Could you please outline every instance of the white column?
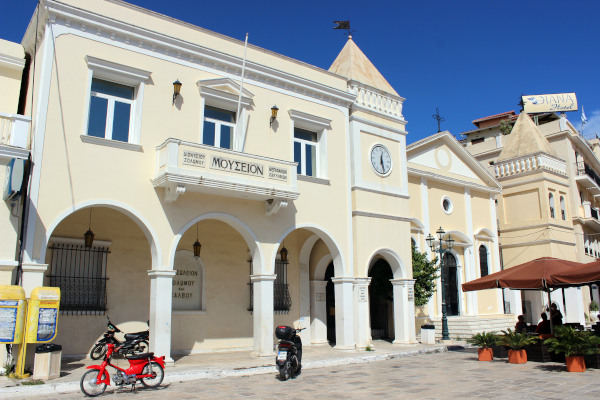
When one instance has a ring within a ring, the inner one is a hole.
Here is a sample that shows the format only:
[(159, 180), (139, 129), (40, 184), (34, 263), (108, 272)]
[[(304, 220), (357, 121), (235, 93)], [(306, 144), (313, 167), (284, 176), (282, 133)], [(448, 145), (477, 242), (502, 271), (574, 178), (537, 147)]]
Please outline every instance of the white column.
[(259, 356), (272, 356), (274, 349), (274, 320), (273, 316), (274, 310), (274, 283), (276, 275), (264, 274), (266, 275), (251, 275), (251, 281), (253, 284), (253, 315), (254, 319), (253, 324), (254, 350), (253, 354)]
[[(472, 246), (470, 247), (466, 247), (463, 252), (465, 261), (465, 282), (469, 282), (477, 277), (476, 268), (478, 264), (476, 262), (474, 253), (478, 250)], [(474, 243), (476, 243), (474, 236), (473, 221), (472, 219), (473, 215), (471, 196), (470, 189), (465, 187), (464, 192), (465, 209), (466, 219), (466, 233), (469, 239)], [(476, 292), (466, 292), (466, 315), (477, 315), (478, 311), (477, 296)], [(459, 291), (462, 292), (462, 288), (459, 287)]]
[(328, 344), (327, 335), (327, 321), (326, 298), (326, 291), (327, 281), (310, 281), (310, 301), (311, 321), (310, 325), (311, 329), (311, 339), (313, 344)]
[(28, 299), (31, 293), (34, 288), (43, 286), (44, 279), (44, 275), (47, 269), (48, 264), (27, 263), (22, 263), (22, 286)]
[(150, 323), (150, 350), (154, 352), (157, 356), (165, 356), (165, 361), (172, 363), (174, 362), (170, 355), (171, 349), (171, 327), (172, 305), (172, 279), (176, 275), (176, 271), (171, 269), (165, 269), (161, 270), (148, 270), (148, 274), (151, 280), (150, 313), (149, 319)]
[(355, 348), (354, 335), (353, 307), (354, 303), (353, 290), (354, 278), (350, 277), (336, 277), (331, 279), (334, 284), (335, 296), (335, 307), (336, 313), (335, 317), (336, 325), (336, 344), (335, 349), (346, 350)]
[(395, 337), (394, 344), (416, 343), (415, 323), (414, 302), (414, 284), (415, 280), (411, 279), (393, 279), (391, 282), (393, 286), (394, 310), (394, 315)]
[[(500, 251), (498, 237), (498, 223), (496, 211), (495, 195), (490, 193), (489, 200), (490, 213), (491, 215), (490, 228), (493, 232), (492, 243), (490, 250), (490, 260), (494, 260), (490, 265), (490, 273), (499, 272), (502, 268), (500, 260)], [(504, 313), (504, 306), (503, 301), (502, 290), (497, 290), (498, 313)]]
[(300, 319), (304, 319), (304, 322), (300, 328), (308, 328), (301, 332), (301, 337), (304, 343), (309, 347), (312, 342), (311, 311), (311, 288), (309, 274), (309, 265), (300, 263), (299, 275)]
[(355, 293), (354, 298), (356, 314), (355, 333), (356, 347), (363, 349), (370, 345), (372, 338), (371, 339), (370, 319), (369, 294), (368, 287), (371, 281), (370, 277), (365, 278), (355, 278), (354, 291)]
[[(422, 177), (420, 182), (421, 200), (421, 219), (426, 231), (422, 232), (425, 237), (432, 231), (430, 226), (429, 209), (428, 182), (427, 178)], [(433, 318), (435, 314), (435, 310), (434, 295), (429, 300), (427, 304), (427, 311), (430, 318)], [(432, 252), (429, 246), (426, 244), (425, 249), (430, 261), (432, 258)], [(436, 282), (437, 291), (441, 291), (439, 279), (437, 279)], [(432, 230), (435, 232), (435, 229)]]

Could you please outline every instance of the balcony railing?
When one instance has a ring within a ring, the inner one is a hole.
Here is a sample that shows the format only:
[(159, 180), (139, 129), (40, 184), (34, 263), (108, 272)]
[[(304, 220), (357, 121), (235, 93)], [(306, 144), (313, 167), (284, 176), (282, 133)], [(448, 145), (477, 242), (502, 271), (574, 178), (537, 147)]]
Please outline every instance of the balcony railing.
[(30, 118), (22, 115), (0, 113), (0, 145), (9, 146), (25, 149), (27, 148), (30, 121)]
[(600, 186), (600, 176), (597, 175), (585, 162), (581, 161), (576, 163), (575, 162), (576, 166), (577, 176), (587, 175), (590, 178), (599, 186)]
[(509, 160), (496, 162), (495, 171), (496, 178), (507, 177), (543, 169), (557, 173), (566, 176), (566, 163), (562, 160), (548, 155), (544, 153), (538, 153), (519, 158), (511, 159)]
[(275, 212), (282, 206), (287, 206), (287, 201), (298, 199), (296, 163), (189, 142), (170, 138), (157, 147), (157, 165), (153, 185), (165, 188), (165, 201), (170, 202), (175, 201), (178, 196), (188, 191), (232, 197), (266, 201), (266, 211), (268, 215)]

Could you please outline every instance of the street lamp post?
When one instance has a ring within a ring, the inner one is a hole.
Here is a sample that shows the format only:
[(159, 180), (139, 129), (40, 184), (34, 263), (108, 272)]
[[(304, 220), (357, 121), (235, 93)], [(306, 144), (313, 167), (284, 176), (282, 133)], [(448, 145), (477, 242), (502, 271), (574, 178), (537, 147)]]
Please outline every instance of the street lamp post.
[[(442, 240), (444, 236), (445, 232), (441, 226), (436, 232), (438, 237), (438, 245), (436, 249), (435, 237), (432, 236), (431, 233), (427, 236), (426, 241), (432, 251), (439, 254), (441, 275), (442, 297), (442, 340), (450, 340), (447, 320), (446, 295), (443, 265), (443, 255), (450, 252), (454, 243), (454, 238), (453, 240), (450, 234), (446, 240)], [(445, 244), (447, 248), (443, 249), (443, 244)]]

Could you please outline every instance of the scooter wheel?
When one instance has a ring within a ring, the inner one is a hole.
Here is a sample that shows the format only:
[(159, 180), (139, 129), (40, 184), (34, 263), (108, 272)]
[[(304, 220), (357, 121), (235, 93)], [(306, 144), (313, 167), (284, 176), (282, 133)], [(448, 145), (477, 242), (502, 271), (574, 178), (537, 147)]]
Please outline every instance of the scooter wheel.
[(279, 366), (279, 374), (280, 380), (285, 381), (289, 379), (291, 375), (291, 367), (290, 362), (288, 359), (283, 365)]
[(150, 362), (143, 368), (142, 374), (149, 374), (151, 373), (156, 377), (152, 378), (141, 378), (141, 383), (146, 387), (151, 388), (155, 388), (159, 386), (162, 382), (164, 378), (164, 371), (160, 364), (154, 362)]
[(97, 360), (103, 357), (106, 353), (107, 352), (107, 348), (105, 344), (96, 344), (93, 348), (90, 353), (90, 358), (93, 360)]
[[(97, 380), (99, 376), (100, 371), (94, 369), (92, 370), (88, 370), (82, 377), (80, 381), (80, 386), (81, 390), (86, 396), (93, 397), (97, 396), (101, 394), (106, 390), (107, 384), (105, 383), (97, 384)], [(108, 378), (108, 373), (104, 370), (104, 379)]]

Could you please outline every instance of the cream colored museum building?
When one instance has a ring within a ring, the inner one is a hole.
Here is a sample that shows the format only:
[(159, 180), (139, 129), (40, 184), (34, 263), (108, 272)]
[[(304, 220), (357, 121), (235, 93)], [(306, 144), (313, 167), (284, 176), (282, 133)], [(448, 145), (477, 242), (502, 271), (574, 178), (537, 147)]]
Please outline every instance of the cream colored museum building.
[[(149, 319), (152, 349), (159, 354), (252, 348), (259, 355), (272, 354), (275, 325), (304, 323), (303, 342), (307, 345), (334, 343), (339, 350), (365, 347), (373, 341), (372, 321), (382, 322), (383, 336), (397, 343), (416, 343), (415, 313), (411, 258), (411, 238), (425, 251), (424, 237), (441, 225), (457, 236), (458, 283), (480, 276), (479, 246), (484, 245), (490, 273), (499, 269), (493, 199), (500, 185), (452, 138), (443, 135), (415, 149), (444, 153), (437, 168), (422, 165), (423, 157), (408, 161), (402, 99), (350, 38), (328, 71), (240, 41), (116, 0), (100, 1), (46, 0), (32, 18), (22, 43), (31, 60), (25, 115), (32, 115), (30, 146), (33, 162), (21, 281), (27, 292), (42, 284), (62, 287), (62, 298), (57, 342), (63, 345), (63, 354), (85, 354), (106, 328), (106, 314), (125, 331), (142, 330)], [(501, 299), (497, 295), (482, 297), (459, 293), (458, 313), (502, 315)], [(374, 310), (373, 268), (389, 273), (393, 301)], [(439, 299), (433, 299), (427, 317), (439, 318)], [(442, 210), (444, 195), (453, 201), (455, 212)], [(84, 232), (95, 235), (91, 247), (84, 245)], [(420, 207), (413, 199), (411, 190), (417, 190)]]

